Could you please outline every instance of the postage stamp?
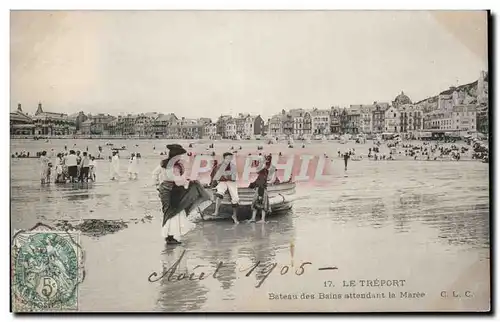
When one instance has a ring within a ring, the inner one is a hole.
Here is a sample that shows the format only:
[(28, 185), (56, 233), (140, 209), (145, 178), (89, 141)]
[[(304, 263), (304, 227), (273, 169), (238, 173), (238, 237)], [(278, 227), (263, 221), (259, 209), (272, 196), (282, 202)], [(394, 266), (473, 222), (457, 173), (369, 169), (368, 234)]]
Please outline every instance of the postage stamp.
[(83, 253), (79, 243), (79, 233), (73, 232), (57, 231), (46, 225), (38, 225), (28, 231), (18, 231), (14, 236), (12, 247), (11, 259), (13, 311), (18, 312), (70, 311), (78, 310), (78, 286), (84, 280), (83, 259)]

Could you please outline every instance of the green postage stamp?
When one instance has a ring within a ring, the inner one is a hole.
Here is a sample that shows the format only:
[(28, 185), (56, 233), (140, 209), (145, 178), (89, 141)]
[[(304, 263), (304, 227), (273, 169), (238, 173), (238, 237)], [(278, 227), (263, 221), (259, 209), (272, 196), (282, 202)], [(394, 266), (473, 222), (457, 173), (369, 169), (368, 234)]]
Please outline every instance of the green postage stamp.
[(79, 244), (79, 234), (75, 232), (57, 231), (46, 225), (39, 224), (29, 231), (19, 231), (13, 236), (11, 258), (12, 304), (14, 312), (37, 312), (74, 311), (78, 310), (78, 287), (83, 281), (85, 274), (83, 267), (83, 251)]

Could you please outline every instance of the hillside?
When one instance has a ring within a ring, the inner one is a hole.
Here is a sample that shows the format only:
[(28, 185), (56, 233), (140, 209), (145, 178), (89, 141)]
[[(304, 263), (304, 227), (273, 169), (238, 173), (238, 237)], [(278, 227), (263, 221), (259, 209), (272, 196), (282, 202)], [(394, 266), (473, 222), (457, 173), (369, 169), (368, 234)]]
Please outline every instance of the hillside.
[[(461, 85), (456, 87), (451, 87), (448, 89), (443, 91), (436, 95), (422, 100), (415, 103), (416, 105), (420, 105), (425, 113), (427, 113), (437, 109), (438, 107), (438, 95), (451, 95), (454, 91), (463, 92), (465, 95), (464, 103), (473, 104), (477, 103), (478, 99), (478, 95), (477, 91), (478, 85), (477, 79), (476, 81), (466, 84)], [(483, 95), (487, 95), (488, 73), (485, 73), (484, 80), (486, 84)]]

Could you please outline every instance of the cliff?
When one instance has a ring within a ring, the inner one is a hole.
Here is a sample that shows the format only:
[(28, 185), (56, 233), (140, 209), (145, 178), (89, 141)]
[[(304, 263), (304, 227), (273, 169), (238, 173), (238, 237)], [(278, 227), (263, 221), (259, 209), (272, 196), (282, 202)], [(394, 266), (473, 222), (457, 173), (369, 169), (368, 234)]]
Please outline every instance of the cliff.
[(478, 90), (478, 86), (480, 83), (480, 79), (473, 82), (455, 87), (451, 87), (448, 89), (443, 91), (436, 95), (422, 100), (415, 103), (415, 105), (421, 106), (424, 112), (427, 113), (437, 109), (438, 107), (438, 99), (439, 95), (452, 95), (456, 91), (463, 95), (463, 100), (465, 104), (477, 104), (478, 101), (483, 102), (487, 101), (488, 89), (488, 74), (489, 73), (485, 72), (481, 74), (482, 79), (479, 91)]

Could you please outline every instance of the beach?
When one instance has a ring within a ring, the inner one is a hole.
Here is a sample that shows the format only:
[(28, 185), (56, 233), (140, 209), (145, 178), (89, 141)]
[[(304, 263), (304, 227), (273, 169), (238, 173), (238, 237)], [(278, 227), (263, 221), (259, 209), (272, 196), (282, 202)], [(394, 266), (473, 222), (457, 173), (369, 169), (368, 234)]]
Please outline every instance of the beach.
[[(373, 145), (371, 141), (364, 144), (329, 142), (313, 142), (302, 149), (300, 140), (290, 150), (285, 143), (267, 145), (265, 141), (215, 141), (216, 154), (242, 147), (239, 153), (270, 153), (327, 155), (331, 162), (329, 180), (321, 185), (297, 184), (296, 194), (301, 197), (294, 203), (292, 212), (270, 218), (267, 224), (245, 223), (235, 226), (230, 222), (183, 223), (182, 245), (167, 249), (160, 235), (161, 207), (157, 192), (152, 184), (151, 173), (162, 158), (160, 154), (172, 140), (111, 140), (115, 147), (127, 146), (127, 151), (121, 151), (120, 181), (109, 181), (109, 160), (97, 160), (97, 182), (85, 184), (40, 185), (38, 159), (11, 158), (11, 234), (18, 229), (29, 229), (39, 222), (53, 226), (62, 220), (76, 223), (85, 219), (124, 220), (128, 226), (114, 233), (96, 237), (81, 234), (80, 243), (85, 252), (86, 277), (79, 290), (79, 311), (250, 311), (267, 309), (272, 311), (360, 311), (359, 300), (363, 311), (473, 310), (488, 308), (490, 255), (489, 250), (489, 165), (478, 161), (370, 161), (348, 162), (348, 177), (344, 177), (344, 162), (336, 153), (351, 148), (365, 155)], [(63, 151), (65, 146), (94, 154), (101, 145), (106, 158), (111, 153), (104, 140), (11, 140), (11, 154), (23, 151)], [(399, 301), (377, 300), (377, 294), (388, 291), (386, 287), (361, 285), (360, 280), (405, 280), (404, 287), (395, 290)], [(176, 275), (206, 272), (206, 279), (175, 280), (164, 278), (154, 282), (147, 280), (154, 272), (160, 274), (177, 262)], [(138, 180), (127, 180), (127, 158), (132, 151), (141, 153)], [(442, 301), (442, 292), (467, 291), (475, 295), (467, 300)], [(193, 152), (203, 154), (210, 141), (179, 141), (184, 146), (194, 143)], [(400, 292), (425, 292), (424, 297), (401, 300)], [(356, 287), (343, 287), (343, 281), (357, 280)], [(389, 148), (382, 146), (380, 150), (388, 155)], [(307, 300), (309, 294), (320, 300)], [(337, 267), (330, 270), (318, 270), (324, 267)], [(354, 292), (353, 299), (344, 296)], [(256, 269), (246, 275), (257, 262)]]

